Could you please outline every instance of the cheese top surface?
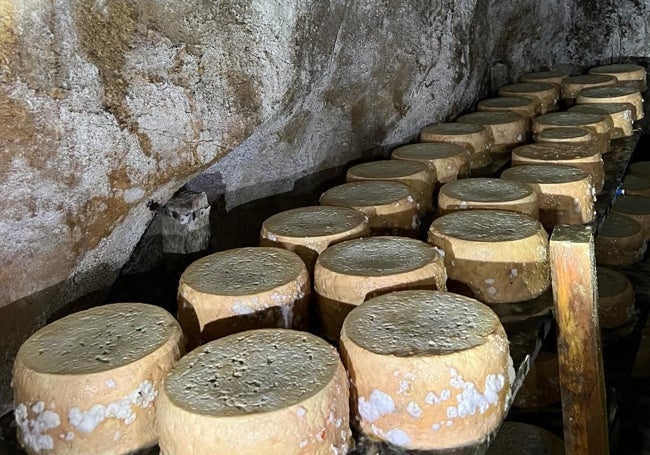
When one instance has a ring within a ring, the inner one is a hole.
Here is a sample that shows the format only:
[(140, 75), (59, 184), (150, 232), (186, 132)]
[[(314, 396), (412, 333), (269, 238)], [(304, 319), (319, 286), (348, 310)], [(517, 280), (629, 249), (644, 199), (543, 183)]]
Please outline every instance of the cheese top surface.
[(598, 236), (613, 237), (627, 237), (636, 235), (642, 230), (642, 226), (635, 220), (626, 216), (612, 212), (608, 215), (598, 232)]
[(444, 135), (464, 135), (482, 133), (486, 131), (484, 127), (478, 124), (464, 123), (439, 123), (441, 124), (430, 125), (423, 128), (421, 133)]
[(504, 96), (500, 97), (491, 98), (483, 100), (478, 103), (479, 106), (483, 106), (497, 108), (509, 108), (524, 107), (538, 104), (535, 102), (528, 98), (523, 97), (511, 96)]
[(519, 240), (530, 237), (538, 233), (542, 228), (538, 221), (530, 217), (515, 212), (491, 210), (467, 210), (453, 212), (440, 217), (433, 221), (431, 228), (438, 231), (447, 236), (464, 240), (482, 242), (495, 242)]
[(552, 141), (559, 140), (582, 139), (587, 140), (591, 138), (591, 134), (590, 131), (584, 128), (576, 127), (568, 127), (566, 128), (549, 128), (539, 133), (538, 134), (538, 140), (543, 140)]
[(217, 417), (233, 417), (279, 410), (299, 403), (309, 398), (327, 386), (335, 376), (340, 361), (336, 351), (323, 340), (307, 332), (282, 329), (261, 329), (234, 334), (203, 345), (182, 358), (167, 377), (164, 384), (165, 394), (177, 406), (190, 412)]
[(432, 160), (443, 159), (458, 156), (467, 156), (467, 150), (461, 145), (453, 143), (443, 143), (429, 142), (427, 143), (421, 143), (405, 145), (395, 149), (392, 153), (392, 157), (421, 160)]
[(537, 183), (542, 184), (555, 184), (579, 181), (586, 178), (587, 174), (580, 169), (570, 166), (559, 164), (541, 164), (537, 165), (524, 165), (514, 167), (504, 170), (501, 176), (505, 179), (509, 179), (524, 183), (533, 184)]
[(68, 375), (97, 373), (112, 370), (142, 359), (164, 345), (176, 333), (180, 338), (180, 328), (171, 314), (158, 306), (136, 303), (118, 303), (97, 307), (72, 314), (45, 326), (29, 338), (21, 347), (18, 355), (27, 368), (38, 373)]
[(262, 224), (271, 234), (300, 238), (325, 236), (344, 233), (357, 228), (365, 222), (365, 216), (361, 213), (348, 207), (324, 206), (310, 206), (284, 211), (272, 216)]
[(614, 83), (618, 81), (616, 79), (614, 76), (597, 74), (588, 74), (584, 75), (580, 75), (567, 77), (564, 81), (565, 84), (585, 85), (596, 84)]
[(467, 123), (483, 125), (499, 125), (515, 123), (522, 120), (522, 116), (514, 112), (508, 111), (482, 111), (480, 112), (474, 112), (458, 117), (457, 122), (462, 123)]
[(493, 178), (467, 178), (446, 183), (441, 190), (446, 196), (465, 201), (480, 202), (505, 202), (518, 200), (529, 197), (533, 194), (533, 190), (527, 185), (516, 182)]
[(580, 104), (573, 106), (569, 108), (569, 112), (580, 112), (599, 115), (614, 114), (626, 111), (632, 112), (633, 107), (629, 104), (625, 103), (599, 103), (597, 104)]
[(372, 179), (393, 178), (398, 178), (409, 177), (421, 172), (426, 172), (428, 168), (422, 163), (412, 161), (398, 160), (380, 160), (359, 164), (352, 167), (347, 171), (348, 177), (356, 177)]
[(360, 182), (352, 182), (336, 186), (326, 191), (321, 197), (321, 204), (347, 206), (366, 207), (391, 204), (412, 197), (411, 188), (401, 182), (379, 181), (362, 181)]
[(617, 199), (613, 206), (613, 210), (617, 211), (620, 213), (625, 213), (633, 215), (650, 215), (650, 198), (634, 195), (627, 195)]
[(574, 112), (554, 112), (542, 115), (535, 118), (534, 120), (535, 124), (544, 125), (571, 126), (590, 125), (606, 121), (605, 120), (602, 115), (584, 113), (582, 112)]
[(520, 83), (511, 84), (503, 86), (499, 89), (499, 93), (530, 93), (541, 92), (550, 90), (557, 91), (557, 86), (551, 83), (545, 82), (522, 82)]
[(513, 150), (513, 156), (537, 160), (546, 160), (550, 161), (557, 160), (569, 160), (589, 158), (592, 157), (600, 159), (600, 153), (596, 148), (579, 144), (551, 142), (545, 142), (543, 143), (532, 143), (521, 146)]
[(650, 189), (650, 180), (646, 178), (642, 178), (636, 175), (628, 174), (623, 180), (623, 189), (636, 190), (645, 190)]
[(599, 87), (589, 88), (582, 90), (579, 94), (580, 97), (595, 98), (614, 98), (627, 96), (632, 95), (639, 95), (640, 97), (640, 92), (636, 89), (630, 87), (618, 86), (608, 86), (604, 87)]
[(597, 274), (598, 294), (602, 297), (611, 297), (620, 294), (628, 288), (629, 280), (621, 273), (605, 267), (597, 266)]
[(609, 65), (598, 66), (590, 69), (588, 73), (602, 73), (606, 74), (613, 73), (623, 73), (639, 71), (646, 71), (642, 66), (633, 64), (611, 64)]
[(552, 79), (561, 77), (565, 77), (569, 76), (569, 73), (560, 71), (548, 70), (550, 71), (543, 71), (528, 73), (521, 76), (521, 79), (532, 80), (537, 80)]
[(465, 350), (484, 344), (488, 336), (496, 331), (500, 323), (495, 313), (485, 305), (471, 298), (448, 292), (420, 290), (394, 292), (370, 299), (353, 310), (344, 321), (343, 330), (352, 342), (367, 350), (380, 355), (413, 356), (443, 355)]
[(381, 236), (345, 241), (332, 246), (323, 251), (317, 261), (325, 268), (342, 274), (360, 276), (385, 276), (413, 271), (419, 269), (440, 259), (440, 254), (436, 249), (424, 242), (418, 240), (402, 237)]
[(181, 277), (181, 282), (194, 290), (205, 294), (235, 296), (256, 294), (262, 292), (269, 291), (286, 284), (298, 278), (305, 267), (303, 262), (298, 255), (290, 251), (279, 248), (267, 247), (248, 247), (228, 250), (212, 254), (196, 261), (188, 266)]

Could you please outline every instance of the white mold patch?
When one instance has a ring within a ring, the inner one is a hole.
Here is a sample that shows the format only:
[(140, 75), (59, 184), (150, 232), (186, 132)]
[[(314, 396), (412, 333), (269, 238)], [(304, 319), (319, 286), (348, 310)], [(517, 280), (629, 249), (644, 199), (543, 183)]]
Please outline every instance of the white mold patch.
[(485, 284), (491, 286), (495, 283), (495, 279), (493, 278), (488, 278), (484, 280)]
[(27, 407), (21, 403), (15, 408), (15, 416), (16, 422), (20, 430), (23, 445), (36, 452), (46, 449), (51, 451), (54, 447), (54, 441), (52, 437), (46, 433), (50, 430), (56, 428), (60, 425), (60, 416), (54, 411), (45, 409), (45, 405), (43, 401), (39, 401), (31, 407), (31, 411), (35, 414), (33, 419), (29, 418)]
[(116, 384), (114, 380), (110, 378), (109, 379), (105, 381), (106, 388), (107, 387), (111, 389), (115, 389), (116, 388)]
[(408, 197), (407, 195), (407, 200), (409, 203), (413, 203), (414, 202), (414, 198), (413, 197), (409, 195)]
[(420, 221), (417, 215), (413, 215), (412, 220), (411, 228), (415, 230), (419, 228), (420, 224)]
[(254, 310), (244, 303), (244, 302), (237, 300), (232, 304), (231, 311), (236, 315), (243, 315), (250, 314), (254, 313)]
[(461, 201), (459, 204), (459, 208), (462, 209), (467, 209), (468, 205), (466, 201)]
[(406, 409), (409, 414), (413, 418), (417, 419), (421, 416), (423, 411), (422, 410), (418, 404), (412, 401), (410, 402), (409, 402)]
[(437, 424), (433, 424), (431, 428), (434, 431), (438, 431), (441, 427), (441, 425), (436, 423)]
[(277, 239), (275, 235), (271, 233), (267, 233), (266, 236), (267, 239), (273, 242), (277, 241)]
[(518, 275), (518, 270), (517, 268), (513, 268), (509, 271), (509, 275), (508, 275), (511, 279), (517, 277)]
[(481, 414), (485, 413), (490, 405), (496, 405), (499, 400), (499, 393), (503, 388), (505, 384), (505, 378), (500, 374), (487, 375), (485, 381), (483, 394), (478, 390), (473, 382), (463, 380), (462, 376), (453, 373), (449, 383), (456, 389), (462, 389), (462, 392), (456, 395), (457, 405), (448, 407), (446, 414), (449, 419), (458, 418), (463, 418), (469, 415), (475, 415), (477, 411)]
[(299, 406), (296, 411), (296, 414), (300, 417), (304, 417), (306, 414), (306, 410), (303, 406)]
[(486, 291), (488, 294), (493, 296), (497, 294), (497, 291), (495, 287), (491, 286), (487, 288)]
[(385, 436), (388, 441), (397, 446), (402, 447), (408, 446), (410, 443), (410, 439), (406, 432), (402, 430), (396, 428), (388, 431)]
[(373, 422), (384, 415), (394, 412), (395, 406), (393, 399), (388, 395), (378, 389), (374, 389), (367, 401), (363, 397), (359, 397), (358, 402), (358, 407), (359, 413), (363, 419), (369, 422)]
[(441, 401), (439, 397), (433, 391), (429, 391), (426, 396), (424, 400), (426, 404), (432, 405), (436, 405), (440, 403)]
[(299, 443), (299, 448), (303, 448), (307, 446), (308, 442), (308, 440), (306, 439), (304, 440)]

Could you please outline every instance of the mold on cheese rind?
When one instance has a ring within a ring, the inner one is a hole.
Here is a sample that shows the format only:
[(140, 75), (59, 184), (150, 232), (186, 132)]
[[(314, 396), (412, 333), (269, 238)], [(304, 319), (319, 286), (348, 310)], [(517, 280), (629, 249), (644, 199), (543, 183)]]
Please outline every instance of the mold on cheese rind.
[[(285, 211), (275, 214), (264, 221), (262, 230), (276, 236), (301, 238), (305, 237), (314, 238), (343, 234), (356, 229), (365, 222), (364, 215), (353, 209), (345, 207), (323, 206), (310, 206)], [(276, 241), (277, 237), (272, 240), (269, 236), (270, 240)]]
[(453, 212), (436, 219), (431, 226), (435, 230), (447, 235), (464, 240), (484, 242), (494, 242), (513, 241), (523, 239), (538, 233), (541, 226), (538, 221), (522, 214), (512, 212), (493, 210), (472, 210), (474, 211)]

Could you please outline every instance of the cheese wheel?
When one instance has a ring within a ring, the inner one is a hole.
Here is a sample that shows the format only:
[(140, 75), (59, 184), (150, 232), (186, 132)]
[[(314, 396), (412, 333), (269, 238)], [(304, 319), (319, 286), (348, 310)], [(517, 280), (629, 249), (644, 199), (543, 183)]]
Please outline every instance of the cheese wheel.
[(452, 293), (420, 290), (396, 292), (372, 299), (353, 310), (346, 319), (341, 333), (340, 350), (350, 376), (353, 423), (364, 433), (405, 449), (431, 450), (457, 448), (480, 442), (496, 429), (504, 416), (510, 394), (510, 386), (514, 377), (506, 334), (496, 314), (478, 301)]
[(551, 229), (557, 224), (585, 224), (593, 221), (594, 211), (595, 189), (591, 182), (591, 177), (578, 168), (557, 164), (537, 164), (517, 166), (503, 171), (501, 178), (515, 181), (530, 185), (537, 195), (539, 207), (539, 220), (545, 228)]
[(180, 357), (183, 349), (182, 331), (174, 318), (163, 309), (152, 305), (133, 303), (117, 303), (98, 307), (72, 314), (47, 325), (33, 335), (21, 346), (15, 360), (13, 374), (14, 402), (19, 444), (30, 454), (50, 453), (65, 454), (124, 454), (155, 445), (158, 439), (156, 427), (155, 402), (165, 376)]
[(235, 334), (206, 344), (182, 358), (166, 379), (157, 406), (161, 454), (190, 455), (215, 453), (244, 455), (271, 454), (307, 454), (346, 453), (351, 436), (349, 425), (349, 396), (346, 373), (337, 352), (323, 340), (309, 333), (282, 329), (263, 329)]
[(591, 131), (595, 137), (595, 143), (599, 151), (604, 154), (610, 152), (610, 141), (611, 137), (610, 132), (613, 127), (613, 124), (608, 116), (589, 114), (577, 112), (556, 112), (536, 117), (533, 122), (533, 132), (538, 134), (547, 129), (554, 128), (569, 128), (582, 127)]
[(454, 211), (468, 209), (479, 209), (502, 210), (517, 212), (530, 216), (537, 219), (539, 215), (539, 208), (536, 194), (529, 186), (516, 182), (503, 180), (495, 178), (470, 178), (447, 183), (441, 187), (438, 197), (438, 214), (442, 215)]
[(260, 236), (260, 246), (274, 246), (287, 249), (296, 253), (302, 258), (311, 274), (317, 257), (325, 249), (332, 244), (345, 240), (367, 236), (370, 232), (367, 216), (356, 210), (346, 207), (324, 206), (310, 206), (284, 211), (270, 217), (262, 225)]
[(617, 79), (619, 85), (632, 87), (642, 92), (647, 89), (646, 82), (646, 71), (642, 66), (633, 64), (611, 64), (592, 68), (588, 72), (591, 74), (603, 74), (613, 76)]
[(470, 154), (466, 147), (458, 144), (438, 142), (411, 144), (399, 147), (394, 150), (391, 155), (391, 159), (414, 161), (420, 162), (426, 165), (430, 170), (436, 174), (438, 183), (444, 183), (461, 178), (465, 178), (469, 173), (469, 166)]
[(645, 234), (641, 225), (632, 218), (612, 212), (607, 217), (601, 226), (595, 238), (595, 254), (598, 265), (609, 265), (613, 266), (633, 264), (642, 260), (646, 251)]
[(635, 311), (635, 300), (634, 291), (631, 282), (621, 273), (605, 267), (597, 267), (598, 303), (598, 313), (601, 328), (606, 328), (611, 329), (620, 327), (629, 322), (633, 318)]
[(449, 289), (472, 296), (485, 303), (508, 303), (530, 300), (542, 294), (550, 285), (548, 250), (548, 236), (540, 223), (532, 218), (518, 213), (492, 210), (469, 210), (449, 213), (433, 221), (428, 232), (428, 242), (444, 251), (445, 266), (447, 270)]
[(591, 177), (596, 193), (600, 193), (604, 185), (604, 164), (600, 153), (592, 147), (562, 143), (535, 143), (522, 146), (513, 150), (512, 155), (512, 166), (546, 164), (562, 164), (572, 166), (582, 170)]
[(439, 123), (441, 124), (428, 125), (421, 130), (420, 137), (420, 142), (442, 142), (459, 144), (467, 147), (470, 152), (470, 169), (476, 169), (486, 167), (492, 163), (492, 158), (489, 152), (494, 141), (487, 129), (481, 125), (460, 123)]
[(462, 123), (474, 124), (483, 126), (489, 131), (492, 136), (493, 140), (491, 151), (495, 153), (509, 152), (511, 148), (526, 141), (529, 130), (526, 120), (523, 116), (515, 112), (502, 111), (502, 112), (492, 111), (494, 112), (474, 112), (458, 117), (457, 122)]
[(556, 84), (544, 82), (523, 82), (502, 86), (498, 91), (499, 96), (522, 96), (540, 102), (540, 113), (543, 114), (558, 110), (558, 102), (560, 98), (560, 89)]
[(309, 304), (310, 283), (308, 271), (300, 257), (294, 252), (279, 248), (263, 247), (248, 247), (228, 250), (209, 255), (192, 263), (181, 275), (178, 292), (178, 318), (191, 347), (222, 337), (245, 330), (270, 327), (307, 328), (309, 320)]
[(531, 365), (530, 369), (514, 399), (513, 404), (514, 407), (529, 409), (542, 408), (561, 401), (561, 396), (559, 380), (559, 367), (557, 354), (541, 350), (535, 360)]
[(348, 169), (346, 176), (346, 181), (350, 182), (374, 180), (389, 181), (394, 181), (406, 184), (413, 190), (419, 205), (419, 215), (423, 216), (432, 210), (432, 204), (433, 192), (437, 176), (434, 170), (429, 169), (425, 164), (416, 161), (394, 160), (380, 160), (359, 164)]
[(612, 86), (614, 87), (601, 87), (586, 89), (581, 91), (576, 100), (577, 104), (623, 103), (634, 106), (633, 116), (633, 120), (639, 120), (644, 118), (643, 105), (643, 99), (641, 93), (636, 89), (628, 87)]
[(650, 179), (650, 161), (639, 161), (630, 164), (628, 168), (628, 174), (637, 176), (646, 179)]
[(619, 198), (615, 201), (612, 207), (612, 211), (634, 219), (641, 225), (644, 231), (646, 242), (650, 237), (650, 198), (634, 195), (628, 195)]
[(622, 185), (623, 194), (628, 195), (637, 195), (639, 196), (650, 197), (650, 179), (643, 178), (635, 175), (630, 174), (626, 176), (623, 180)]
[(581, 91), (588, 88), (604, 86), (612, 86), (617, 84), (617, 80), (614, 76), (595, 74), (588, 74), (586, 75), (570, 76), (564, 79), (562, 83), (562, 88), (564, 99), (570, 102), (575, 100), (580, 92)]
[(533, 454), (556, 455), (565, 455), (564, 443), (561, 439), (552, 433), (542, 428), (524, 423), (507, 421), (502, 424), (496, 436), (485, 454), (490, 455), (528, 455)]
[(573, 106), (567, 111), (572, 112), (576, 112), (608, 116), (611, 123), (610, 133), (611, 139), (615, 139), (619, 138), (632, 136), (633, 132), (633, 112), (634, 108), (632, 105), (623, 103), (600, 103), (596, 104), (581, 104)]
[(595, 137), (589, 129), (581, 127), (568, 127), (566, 128), (548, 128), (534, 135), (534, 141), (537, 142), (572, 143), (577, 144), (584, 144), (588, 145), (594, 142)]
[(552, 83), (556, 85), (561, 88), (563, 80), (570, 75), (568, 72), (560, 71), (555, 71), (551, 70), (549, 71), (543, 71), (528, 73), (521, 76), (520, 79), (521, 82), (537, 82)]
[(418, 236), (420, 221), (419, 222), (417, 204), (413, 190), (408, 186), (402, 183), (391, 181), (361, 181), (339, 185), (330, 189), (323, 193), (320, 199), (320, 204), (326, 206), (340, 206), (353, 208), (368, 216), (368, 222), (372, 233), (376, 235), (391, 234), (397, 234), (411, 236)]
[(532, 118), (533, 118), (541, 113), (541, 104), (539, 100), (518, 96), (503, 96), (483, 100), (477, 103), (477, 110), (486, 112), (493, 111), (507, 111), (516, 112), (526, 119), (526, 130), (529, 132)]
[(446, 290), (446, 272), (441, 252), (427, 244), (418, 240), (400, 237), (382, 236), (346, 241), (326, 249), (317, 260), (314, 273), (314, 287), (317, 297), (317, 311), (320, 321), (321, 333), (327, 338), (333, 340), (338, 339), (343, 321), (351, 310), (372, 296), (401, 289), (431, 289)]

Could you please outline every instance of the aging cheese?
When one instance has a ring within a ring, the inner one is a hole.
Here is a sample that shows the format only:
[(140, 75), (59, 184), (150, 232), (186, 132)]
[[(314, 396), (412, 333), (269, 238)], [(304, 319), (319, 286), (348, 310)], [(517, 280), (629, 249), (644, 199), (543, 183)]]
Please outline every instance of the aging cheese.
[(556, 353), (548, 352), (542, 349), (535, 360), (514, 399), (512, 406), (527, 409), (534, 409), (548, 406), (561, 401), (561, 394), (559, 380), (559, 371), (558, 356)]
[(581, 90), (589, 88), (605, 86), (612, 86), (617, 84), (617, 79), (613, 76), (597, 74), (588, 74), (586, 75), (570, 76), (564, 79), (562, 83), (563, 98), (570, 103), (574, 102)]
[(619, 85), (632, 87), (642, 92), (647, 89), (646, 82), (646, 71), (642, 66), (633, 64), (611, 64), (602, 66), (595, 67), (589, 70), (589, 74), (603, 74), (613, 76), (617, 79)]
[(595, 245), (595, 255), (598, 264), (615, 266), (632, 264), (641, 261), (646, 251), (645, 234), (641, 225), (635, 220), (626, 216), (611, 212), (600, 227), (594, 241)]
[(441, 187), (438, 197), (438, 212), (440, 216), (457, 210), (474, 209), (504, 210), (522, 213), (537, 219), (539, 215), (538, 197), (530, 186), (521, 183), (494, 178), (469, 178), (447, 183)]
[(532, 119), (541, 113), (541, 104), (539, 100), (518, 96), (501, 96), (480, 101), (477, 105), (477, 110), (486, 112), (495, 111), (509, 111), (517, 113), (526, 119), (526, 128), (529, 132)]
[(650, 237), (650, 198), (634, 195), (629, 195), (618, 198), (612, 206), (612, 211), (631, 218), (637, 221), (642, 227), (644, 231), (646, 242)]
[(391, 159), (414, 161), (420, 162), (426, 165), (430, 170), (436, 174), (438, 183), (444, 183), (461, 178), (465, 178), (469, 173), (470, 152), (463, 146), (458, 144), (441, 142), (428, 142), (422, 143), (405, 145), (397, 148), (391, 153)]
[(633, 112), (634, 108), (632, 105), (624, 103), (600, 103), (596, 104), (581, 104), (573, 106), (567, 111), (572, 112), (576, 112), (608, 116), (611, 124), (610, 131), (611, 139), (615, 139), (625, 137), (630, 137), (633, 133)]
[(459, 123), (439, 123), (441, 124), (428, 125), (421, 130), (420, 137), (420, 142), (443, 142), (459, 144), (467, 147), (470, 152), (470, 169), (476, 169), (485, 167), (492, 163), (490, 152), (494, 140), (488, 130), (484, 127), (480, 125)]
[(346, 176), (346, 181), (350, 182), (374, 180), (387, 181), (394, 181), (406, 184), (413, 190), (419, 205), (419, 215), (423, 216), (432, 210), (432, 198), (437, 176), (435, 172), (422, 163), (414, 161), (396, 160), (380, 160), (359, 164), (348, 169)]
[(161, 455), (232, 454), (243, 455), (274, 454), (346, 454), (350, 439), (347, 377), (341, 361), (334, 348), (310, 333), (281, 329), (263, 329), (235, 334), (206, 344), (182, 358), (166, 379), (157, 407)]
[(449, 289), (472, 296), (485, 303), (508, 303), (530, 300), (542, 294), (550, 285), (548, 250), (548, 237), (542, 225), (534, 219), (518, 213), (492, 210), (470, 210), (453, 212), (434, 220), (429, 229), (428, 242), (444, 251)]
[(647, 197), (650, 197), (650, 177), (644, 178), (632, 174), (628, 174), (623, 180), (622, 184), (623, 194), (628, 195), (635, 195)]
[(563, 80), (570, 75), (568, 72), (560, 71), (548, 70), (550, 71), (543, 71), (528, 73), (521, 76), (520, 79), (521, 82), (537, 82), (552, 83), (556, 85), (561, 88)]
[(317, 257), (325, 249), (332, 244), (345, 240), (367, 236), (370, 232), (367, 216), (356, 210), (346, 207), (324, 206), (310, 206), (284, 211), (270, 217), (262, 225), (260, 236), (260, 246), (274, 246), (284, 248), (294, 252), (302, 258), (311, 274)]
[(428, 450), (457, 448), (480, 442), (499, 425), (505, 413), (514, 376), (505, 332), (494, 312), (476, 300), (446, 292), (417, 290), (396, 292), (371, 299), (353, 310), (345, 321), (341, 335), (340, 350), (350, 376), (353, 423), (364, 433), (378, 438), (404, 449)]
[(591, 182), (591, 177), (578, 168), (557, 164), (537, 164), (517, 166), (504, 170), (500, 178), (525, 183), (534, 189), (537, 195), (539, 206), (539, 219), (545, 228), (551, 229), (557, 224), (585, 224), (591, 222), (594, 216), (594, 209), (595, 189)]
[(628, 170), (629, 175), (634, 175), (646, 179), (650, 179), (650, 161), (639, 161), (630, 164)]
[(548, 128), (534, 135), (535, 142), (543, 142), (568, 143), (588, 145), (594, 142), (595, 136), (589, 129), (581, 127), (569, 127), (565, 128)]
[(599, 87), (582, 90), (579, 94), (576, 100), (577, 104), (623, 103), (632, 105), (634, 107), (633, 114), (633, 120), (639, 120), (644, 118), (643, 105), (643, 99), (641, 94), (638, 90), (628, 87), (612, 86), (614, 87)]
[(601, 328), (613, 329), (623, 326), (631, 320), (635, 312), (635, 302), (634, 291), (631, 282), (621, 273), (605, 267), (597, 267), (598, 301), (598, 310), (600, 325)]
[(178, 292), (178, 318), (191, 347), (231, 334), (252, 329), (275, 327), (294, 328), (306, 328), (308, 324), (310, 283), (308, 271), (300, 257), (294, 252), (279, 248), (265, 247), (248, 247), (228, 250), (212, 254), (196, 261), (186, 268), (181, 277)]
[(508, 85), (501, 87), (498, 92), (499, 96), (522, 96), (540, 102), (540, 113), (543, 114), (558, 110), (558, 102), (560, 98), (561, 89), (554, 83), (542, 82), (523, 82)]
[(552, 433), (540, 427), (519, 422), (505, 421), (485, 454), (489, 455), (529, 455), (533, 454), (556, 455), (565, 455), (564, 444), (562, 440)]
[(516, 148), (512, 153), (512, 166), (547, 164), (561, 164), (576, 167), (591, 176), (592, 182), (595, 188), (596, 193), (602, 192), (604, 182), (604, 164), (600, 153), (592, 147), (587, 147), (579, 145), (556, 143), (533, 143)]
[(353, 208), (368, 216), (370, 229), (374, 235), (397, 234), (411, 236), (418, 236), (420, 223), (416, 199), (413, 190), (405, 184), (391, 181), (361, 181), (339, 185), (326, 191), (320, 198), (320, 204), (326, 206), (340, 206)]
[(62, 454), (124, 454), (155, 445), (158, 439), (156, 424), (155, 405), (164, 377), (180, 357), (183, 350), (182, 332), (178, 324), (171, 315), (161, 308), (151, 305), (135, 303), (120, 303), (102, 306), (72, 314), (47, 325), (29, 338), (21, 347), (15, 360), (13, 372), (14, 402), (19, 442), (29, 454), (53, 453)]
[(493, 140), (491, 151), (494, 153), (500, 153), (509, 152), (511, 148), (526, 141), (530, 129), (527, 124), (525, 117), (515, 112), (505, 112), (489, 111), (487, 112), (474, 112), (458, 117), (457, 122), (462, 123), (474, 124), (483, 126), (489, 131), (492, 136)]
[(533, 132), (538, 134), (547, 129), (554, 128), (569, 128), (582, 127), (588, 129), (595, 135), (596, 141), (596, 145), (601, 153), (606, 154), (610, 149), (610, 142), (611, 136), (610, 132), (613, 127), (609, 116), (580, 113), (575, 112), (557, 112), (540, 116), (533, 120)]
[(400, 237), (381, 236), (347, 241), (332, 246), (324, 251), (317, 260), (314, 273), (314, 288), (317, 295), (317, 309), (322, 335), (331, 340), (338, 340), (343, 321), (349, 312), (358, 305), (373, 296), (401, 289), (431, 289), (446, 290), (446, 274), (442, 252), (419, 240)]

